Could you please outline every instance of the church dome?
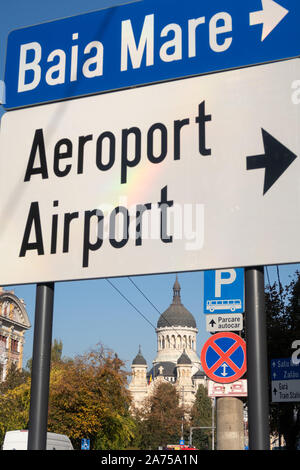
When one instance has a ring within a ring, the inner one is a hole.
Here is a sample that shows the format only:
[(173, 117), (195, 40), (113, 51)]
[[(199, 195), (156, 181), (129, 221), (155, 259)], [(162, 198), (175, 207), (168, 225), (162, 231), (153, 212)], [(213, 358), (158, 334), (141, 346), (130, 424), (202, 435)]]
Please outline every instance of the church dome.
[(141, 348), (139, 348), (139, 351), (135, 358), (133, 359), (132, 364), (133, 365), (147, 365), (147, 363), (141, 352)]
[(177, 362), (178, 365), (181, 365), (192, 364), (192, 362), (188, 355), (187, 355), (185, 351), (183, 351), (183, 352), (179, 358)]
[(176, 377), (176, 365), (174, 362), (168, 361), (164, 361), (158, 363), (153, 366), (147, 375), (148, 379), (151, 377), (153, 379), (159, 376), (168, 377)]
[(206, 377), (206, 375), (204, 371), (200, 369), (193, 375), (194, 380), (195, 379), (202, 379)]
[(176, 275), (176, 279), (173, 288), (173, 302), (166, 311), (161, 314), (157, 323), (157, 328), (170, 327), (180, 327), (197, 328), (195, 320), (193, 316), (184, 306), (181, 302), (180, 292), (181, 288)]

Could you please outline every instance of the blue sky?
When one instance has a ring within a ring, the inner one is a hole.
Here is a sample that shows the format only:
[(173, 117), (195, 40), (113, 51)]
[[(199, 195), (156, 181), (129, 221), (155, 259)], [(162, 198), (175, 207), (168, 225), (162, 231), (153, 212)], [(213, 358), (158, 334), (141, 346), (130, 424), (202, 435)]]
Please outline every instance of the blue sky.
[[(140, 345), (149, 367), (156, 354), (156, 339), (155, 328), (159, 315), (127, 277), (111, 280), (140, 312), (139, 313), (105, 280), (66, 282), (55, 283), (55, 292), (53, 337), (63, 341), (63, 355), (72, 356), (86, 352), (100, 342), (117, 353), (125, 361), (128, 369)], [(6, 44), (8, 33), (15, 29), (56, 19), (88, 12), (128, 2), (112, 0), (54, 0), (50, 1), (32, 0), (2, 0), (0, 20), (0, 80), (4, 79)], [(209, 335), (205, 330), (205, 316), (203, 312), (203, 272), (179, 273), (179, 279), (182, 289), (182, 302), (194, 315), (199, 329), (198, 342), (198, 354), (200, 355), (201, 347)], [(175, 274), (140, 276), (132, 279), (161, 313), (167, 309), (172, 299), (172, 288), (175, 278)], [(32, 355), (35, 296), (35, 285), (10, 287), (16, 294), (25, 300), (32, 327), (27, 333), (24, 354), (24, 364)], [(288, 282), (289, 277), (300, 265), (280, 266), (280, 276), (283, 283)], [(277, 280), (276, 267), (269, 267), (271, 282)], [(0, 117), (4, 111), (0, 108)]]

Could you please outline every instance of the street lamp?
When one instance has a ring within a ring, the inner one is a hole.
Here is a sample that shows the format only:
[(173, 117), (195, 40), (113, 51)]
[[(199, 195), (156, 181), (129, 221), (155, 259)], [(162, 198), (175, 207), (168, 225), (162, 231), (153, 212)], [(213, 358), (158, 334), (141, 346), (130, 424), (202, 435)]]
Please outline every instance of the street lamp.
[(184, 441), (184, 435), (183, 437), (184, 433), (184, 428), (183, 426), (184, 416), (182, 416), (181, 431), (181, 443), (185, 442)]

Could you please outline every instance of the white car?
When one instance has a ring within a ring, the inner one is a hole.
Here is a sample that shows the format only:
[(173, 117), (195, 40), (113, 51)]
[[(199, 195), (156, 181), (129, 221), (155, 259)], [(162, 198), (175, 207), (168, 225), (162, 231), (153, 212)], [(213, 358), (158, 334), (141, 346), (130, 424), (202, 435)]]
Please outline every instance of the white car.
[[(28, 430), (15, 430), (6, 432), (2, 448), (2, 450), (27, 450), (28, 440)], [(65, 435), (47, 432), (47, 450), (74, 450), (71, 442), (69, 438)]]

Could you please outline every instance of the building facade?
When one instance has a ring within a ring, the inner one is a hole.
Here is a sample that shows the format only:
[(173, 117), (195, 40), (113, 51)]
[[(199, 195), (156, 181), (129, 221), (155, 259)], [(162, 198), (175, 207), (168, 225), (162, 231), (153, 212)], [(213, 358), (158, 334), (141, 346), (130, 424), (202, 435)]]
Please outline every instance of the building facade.
[(147, 363), (143, 356), (140, 347), (137, 355), (134, 359), (131, 366), (132, 373), (129, 388), (132, 395), (134, 406), (139, 408), (145, 399), (151, 395), (156, 384), (160, 382), (167, 381), (175, 386), (179, 395), (180, 404), (190, 409), (194, 401), (197, 389), (200, 384), (206, 385), (206, 377), (201, 368), (200, 360), (197, 354), (197, 336), (198, 330), (194, 316), (185, 308), (181, 301), (181, 289), (177, 276), (173, 288), (173, 301), (165, 312), (161, 314), (157, 323), (156, 331), (157, 337), (157, 353), (149, 371)]
[(11, 364), (15, 364), (18, 369), (21, 369), (23, 360), (24, 334), (31, 326), (28, 317), (24, 301), (16, 296), (13, 291), (7, 291), (0, 287), (0, 381), (3, 381)]

